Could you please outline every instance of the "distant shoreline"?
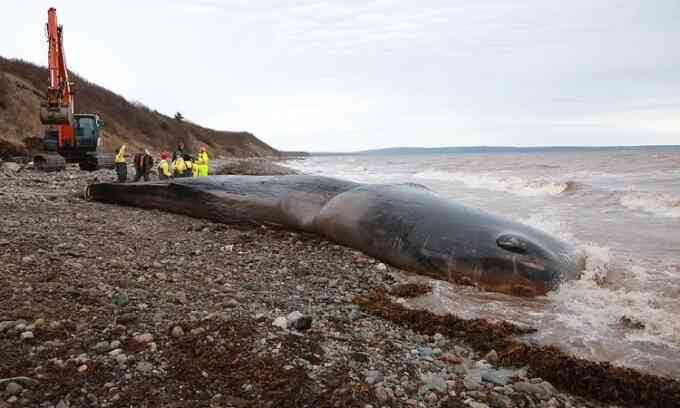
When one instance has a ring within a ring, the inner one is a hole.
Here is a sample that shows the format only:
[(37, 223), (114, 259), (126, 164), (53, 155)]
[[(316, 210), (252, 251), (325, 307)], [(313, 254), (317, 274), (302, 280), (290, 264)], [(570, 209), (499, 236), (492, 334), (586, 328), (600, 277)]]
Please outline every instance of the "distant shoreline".
[(627, 151), (650, 150), (680, 150), (680, 145), (638, 145), (636, 146), (548, 146), (526, 147), (494, 146), (448, 147), (399, 147), (367, 150), (352, 152), (309, 152), (309, 156), (379, 156), (402, 155), (421, 155), (444, 154), (469, 154), (492, 153), (536, 153), (569, 152), (580, 151), (584, 152), (597, 151)]

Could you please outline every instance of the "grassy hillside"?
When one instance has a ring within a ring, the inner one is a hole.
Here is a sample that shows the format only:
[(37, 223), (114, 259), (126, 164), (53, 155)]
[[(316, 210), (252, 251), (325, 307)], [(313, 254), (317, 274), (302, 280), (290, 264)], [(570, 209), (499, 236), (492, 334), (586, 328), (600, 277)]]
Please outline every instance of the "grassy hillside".
[[(183, 141), (190, 150), (195, 150), (201, 145), (206, 145), (211, 156), (246, 157), (279, 156), (279, 152), (249, 133), (243, 132), (218, 131), (202, 127), (184, 120), (180, 121), (159, 113), (139, 104), (129, 102), (125, 98), (75, 75), (71, 74), (75, 84), (77, 113), (98, 113), (104, 121), (103, 140), (105, 150), (111, 151), (123, 142), (128, 143), (132, 151), (147, 147), (155, 151), (174, 149), (178, 142)], [(39, 116), (40, 101), (44, 96), (47, 84), (48, 73), (46, 68), (18, 60), (10, 60), (0, 57), (0, 155), (17, 155), (28, 154), (39, 142), (42, 132)]]

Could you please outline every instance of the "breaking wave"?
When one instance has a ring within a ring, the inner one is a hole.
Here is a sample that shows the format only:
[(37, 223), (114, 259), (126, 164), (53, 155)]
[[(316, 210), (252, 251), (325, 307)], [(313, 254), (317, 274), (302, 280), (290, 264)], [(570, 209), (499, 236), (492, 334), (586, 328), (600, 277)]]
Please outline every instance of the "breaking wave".
[(523, 196), (557, 195), (576, 188), (576, 184), (572, 182), (557, 182), (540, 179), (529, 180), (516, 176), (502, 176), (486, 174), (476, 174), (457, 172), (450, 172), (434, 170), (428, 170), (414, 174), (414, 178), (444, 181), (453, 181), (462, 183), (471, 188), (505, 192)]
[(663, 217), (676, 218), (680, 217), (680, 198), (664, 193), (640, 192), (631, 192), (624, 195), (620, 200), (621, 205), (631, 209), (641, 211)]

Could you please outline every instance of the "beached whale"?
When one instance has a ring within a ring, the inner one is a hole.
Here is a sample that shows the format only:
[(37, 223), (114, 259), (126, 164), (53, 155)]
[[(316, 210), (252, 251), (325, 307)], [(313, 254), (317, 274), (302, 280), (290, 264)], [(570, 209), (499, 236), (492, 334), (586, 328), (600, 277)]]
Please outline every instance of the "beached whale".
[(249, 223), (280, 226), (289, 229), (315, 233), (337, 243), (357, 249), (386, 263), (405, 270), (452, 282), (472, 284), (488, 290), (523, 296), (541, 295), (555, 288), (563, 281), (577, 278), (584, 266), (584, 259), (571, 246), (533, 228), (461, 205), (441, 197), (423, 186), (415, 184), (363, 184), (321, 176), (294, 175), (290, 176), (217, 176), (175, 179), (169, 182), (117, 184), (101, 183), (88, 186), (85, 193), (86, 199), (164, 210), (225, 223)]

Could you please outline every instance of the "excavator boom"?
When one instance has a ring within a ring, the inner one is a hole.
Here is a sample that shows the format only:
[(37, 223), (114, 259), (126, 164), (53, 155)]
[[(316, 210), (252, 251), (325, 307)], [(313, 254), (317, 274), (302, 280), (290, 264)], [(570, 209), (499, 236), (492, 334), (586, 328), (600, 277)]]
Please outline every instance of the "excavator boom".
[(72, 89), (72, 85), (69, 80), (63, 44), (63, 27), (57, 24), (56, 8), (50, 8), (48, 11), (47, 34), (48, 38), (48, 57), (49, 83), (46, 100), (41, 105), (40, 117), (41, 121), (44, 125), (62, 125), (73, 126), (74, 102), (74, 97)]
[(64, 52), (63, 37), (63, 27), (57, 23), (57, 14), (55, 8), (49, 8), (46, 28), (48, 40), (48, 64), (49, 76), (46, 97), (41, 103), (40, 119), (44, 127), (43, 143), (44, 151), (35, 155), (34, 160), (36, 167), (46, 171), (56, 171), (63, 170), (67, 162), (78, 163), (82, 170), (94, 170), (102, 168), (112, 168), (114, 164), (113, 156), (102, 152), (100, 148), (101, 144), (101, 120), (97, 114), (75, 114), (75, 105), (74, 84), (70, 81)]

